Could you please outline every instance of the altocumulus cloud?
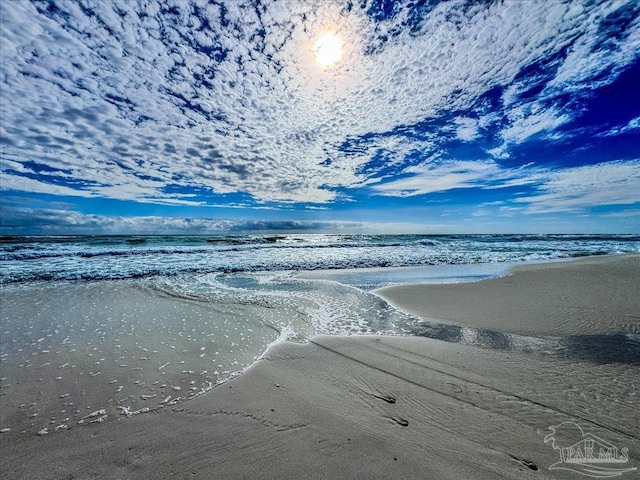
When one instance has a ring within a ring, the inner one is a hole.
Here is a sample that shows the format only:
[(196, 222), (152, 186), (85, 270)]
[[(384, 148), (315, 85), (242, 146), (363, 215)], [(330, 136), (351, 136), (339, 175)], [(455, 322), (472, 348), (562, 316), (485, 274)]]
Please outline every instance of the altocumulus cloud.
[[(330, 203), (360, 189), (381, 195), (406, 197), (462, 188), (496, 188), (526, 184), (532, 189), (518, 200), (537, 210), (543, 201), (566, 210), (590, 202), (629, 203), (629, 190), (610, 197), (600, 189), (573, 202), (562, 192), (574, 188), (599, 167), (568, 165), (520, 169), (526, 162), (515, 154), (517, 146), (530, 141), (559, 141), (582, 134), (586, 130), (572, 126), (593, 90), (613, 83), (627, 66), (637, 61), (640, 43), (640, 8), (635, 0), (582, 3), (537, 1), (432, 3), (365, 1), (361, 2), (301, 1), (248, 2), (238, 1), (1, 2), (2, 81), (1, 96), (2, 188), (7, 190), (128, 200), (162, 204), (204, 205), (208, 201), (195, 191), (214, 194), (245, 193), (257, 202)], [(334, 30), (344, 39), (344, 59), (331, 70), (318, 68), (310, 51), (313, 40), (325, 30)], [(615, 159), (619, 162), (600, 168), (618, 186), (621, 174), (638, 168), (637, 159)], [(606, 126), (609, 138), (637, 126), (637, 119)], [(461, 159), (460, 145), (476, 144), (473, 154)], [(218, 228), (192, 224), (189, 228)]]

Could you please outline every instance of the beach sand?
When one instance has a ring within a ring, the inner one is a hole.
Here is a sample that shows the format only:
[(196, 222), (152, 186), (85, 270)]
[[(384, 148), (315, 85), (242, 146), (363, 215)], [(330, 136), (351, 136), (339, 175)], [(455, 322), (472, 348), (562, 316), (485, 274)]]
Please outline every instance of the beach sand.
[(622, 255), (609, 257), (590, 257), (571, 262), (559, 262), (528, 265), (513, 268), (510, 275), (478, 282), (426, 286), (412, 285), (379, 289), (377, 293), (391, 303), (407, 312), (416, 314), (426, 320), (478, 327), (511, 333), (541, 336), (578, 334), (583, 335), (619, 331), (640, 333), (640, 255)]
[[(544, 441), (551, 427), (568, 421), (620, 448), (628, 447), (628, 461), (615, 468), (640, 468), (640, 428), (638, 414), (640, 379), (637, 338), (614, 336), (612, 340), (625, 342), (625, 355), (579, 355), (569, 348), (547, 348), (547, 338), (556, 336), (587, 337), (598, 340), (612, 331), (638, 332), (640, 261), (628, 255), (518, 268), (511, 276), (470, 285), (405, 286), (377, 292), (403, 309), (448, 322), (527, 335), (497, 349), (420, 337), (316, 336), (307, 344), (288, 342), (275, 346), (247, 373), (183, 404), (105, 424), (74, 425), (69, 430), (42, 436), (12, 432), (0, 434), (0, 477), (10, 479), (111, 478), (271, 478), (420, 479), (583, 478), (576, 473), (548, 469), (560, 460), (559, 451)], [(434, 310), (423, 300), (433, 296)], [(634, 478), (638, 471), (623, 474), (622, 478)]]

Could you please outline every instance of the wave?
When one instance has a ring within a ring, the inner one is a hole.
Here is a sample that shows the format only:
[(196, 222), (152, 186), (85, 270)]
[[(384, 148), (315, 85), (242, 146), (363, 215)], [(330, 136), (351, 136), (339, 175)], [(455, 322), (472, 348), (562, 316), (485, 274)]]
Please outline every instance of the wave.
[(99, 280), (134, 278), (191, 273), (228, 273), (272, 271), (329, 270), (361, 268), (373, 268), (539, 261), (597, 255), (628, 253), (640, 253), (640, 237), (632, 235), (590, 236), (568, 235), (252, 235), (248, 236), (110, 236), (66, 237), (3, 237), (0, 246), (0, 283), (67, 280)]
[(81, 258), (112, 257), (151, 255), (176, 255), (200, 253), (208, 253), (212, 250), (202, 249), (141, 249), (139, 250), (112, 250), (89, 252), (91, 251), (63, 252), (40, 252), (12, 253), (0, 255), (0, 260), (36, 260), (52, 258), (70, 258), (74, 257)]
[[(522, 244), (528, 242), (533, 245), (518, 248), (536, 250), (535, 242), (549, 243), (587, 241), (591, 243), (600, 242), (618, 242), (631, 244), (640, 242), (640, 236), (609, 236), (523, 235), (516, 236), (508, 235), (442, 236), (406, 236), (401, 241), (399, 236), (344, 236), (336, 237), (325, 243), (318, 243), (306, 241), (294, 243), (286, 236), (236, 237), (185, 237), (152, 237), (155, 244), (168, 238), (179, 244), (194, 244), (196, 239), (208, 247), (164, 247), (150, 245), (151, 241), (137, 237), (115, 238), (106, 238), (99, 237), (97, 243), (93, 236), (84, 241), (74, 250), (46, 249), (28, 250), (31, 243), (21, 244), (11, 244), (0, 248), (0, 261), (23, 261), (69, 257), (88, 258), (157, 255), (175, 255), (204, 254), (229, 251), (233, 252), (268, 249), (296, 249), (300, 250), (333, 249), (364, 249), (398, 247), (437, 247), (449, 244), (450, 246), (492, 244), (494, 249), (501, 249), (508, 251), (513, 248), (512, 243)], [(569, 249), (561, 248), (556, 250), (571, 252), (570, 256), (583, 256), (597, 254), (622, 253), (603, 249), (595, 251), (589, 248), (576, 252), (576, 245)], [(130, 248), (114, 250), (85, 250), (87, 246), (124, 245)], [(48, 238), (47, 242), (57, 246), (70, 243), (70, 239), (66, 238), (60, 243), (56, 238)], [(628, 249), (629, 254), (637, 249)], [(20, 237), (10, 237), (15, 240)]]
[[(207, 268), (206, 266), (144, 268), (136, 270), (125, 270), (126, 266), (119, 270), (110, 269), (85, 271), (69, 270), (50, 270), (44, 271), (3, 273), (0, 277), (0, 283), (4, 284), (47, 281), (89, 281), (135, 279), (163, 276), (172, 276), (188, 274), (213, 274), (217, 273), (228, 274), (267, 272), (278, 272), (357, 269), (393, 268), (447, 265), (455, 265), (510, 262), (519, 261), (539, 261), (588, 256), (592, 254), (552, 255), (513, 259), (509, 258), (499, 259), (494, 258), (448, 259), (437, 259), (426, 261), (421, 259), (411, 260), (404, 260), (381, 259), (368, 261), (348, 260), (333, 260), (325, 262), (309, 263), (292, 263), (282, 262), (278, 263), (249, 265), (235, 267), (225, 266)], [(608, 252), (596, 252), (595, 255), (604, 255)]]

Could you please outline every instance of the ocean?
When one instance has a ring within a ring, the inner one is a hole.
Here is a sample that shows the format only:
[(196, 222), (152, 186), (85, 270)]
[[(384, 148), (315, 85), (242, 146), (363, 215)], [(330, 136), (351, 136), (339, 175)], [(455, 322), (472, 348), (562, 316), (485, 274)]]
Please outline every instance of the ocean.
[(106, 422), (175, 405), (202, 394), (247, 370), (275, 343), (286, 340), (303, 342), (315, 334), (442, 335), (442, 328), (425, 326), (417, 317), (400, 312), (371, 291), (395, 284), (475, 281), (506, 274), (512, 265), (568, 259), (585, 256), (640, 253), (640, 236), (625, 235), (600, 236), (566, 235), (286, 235), (206, 236), (68, 236), (0, 237), (1, 310), (0, 315), (0, 427), (27, 433), (56, 433), (78, 425)]

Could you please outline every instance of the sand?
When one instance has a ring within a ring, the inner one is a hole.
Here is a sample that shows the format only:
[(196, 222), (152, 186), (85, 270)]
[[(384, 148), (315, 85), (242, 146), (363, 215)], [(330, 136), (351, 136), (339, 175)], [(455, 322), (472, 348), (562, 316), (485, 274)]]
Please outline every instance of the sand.
[[(637, 410), (640, 387), (640, 364), (633, 355), (612, 360), (578, 358), (542, 348), (486, 348), (419, 337), (317, 336), (305, 344), (286, 342), (274, 347), (247, 373), (186, 403), (104, 424), (74, 425), (69, 430), (41, 436), (9, 432), (0, 434), (0, 477), (13, 479), (106, 478), (273, 478), (418, 479), (585, 478), (580, 474), (549, 468), (560, 460), (559, 452), (546, 439), (551, 427), (570, 422), (615, 446), (628, 448), (628, 461), (616, 468), (640, 467), (640, 428)], [(479, 305), (473, 294), (461, 294), (459, 285), (394, 287), (393, 303), (428, 317), (480, 327), (498, 326), (518, 334), (546, 336), (638, 331), (640, 264), (637, 257), (613, 257), (522, 268), (505, 278), (474, 283), (490, 299)], [(437, 286), (438, 296), (456, 300), (432, 313), (422, 300)], [(638, 471), (625, 473), (619, 478), (634, 478)], [(596, 303), (585, 298), (598, 294)], [(584, 280), (585, 273), (598, 281)], [(387, 289), (379, 294), (391, 297)]]
[(640, 333), (640, 255), (623, 255), (610, 257), (591, 257), (571, 262), (547, 263), (515, 267), (508, 276), (478, 282), (447, 285), (414, 285), (384, 288), (376, 292), (392, 304), (407, 312), (416, 314), (426, 320), (478, 327), (519, 334), (541, 336), (577, 334), (582, 335), (619, 331)]

